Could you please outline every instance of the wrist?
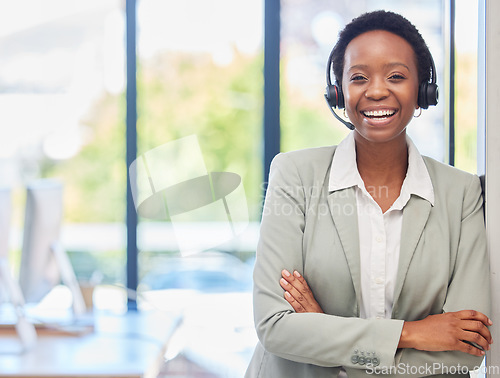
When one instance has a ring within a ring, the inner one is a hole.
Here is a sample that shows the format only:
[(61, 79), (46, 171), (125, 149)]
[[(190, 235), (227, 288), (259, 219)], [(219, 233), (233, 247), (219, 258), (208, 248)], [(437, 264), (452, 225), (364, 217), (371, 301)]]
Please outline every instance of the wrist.
[(398, 348), (415, 348), (414, 342), (415, 344), (414, 338), (415, 334), (414, 329), (415, 322), (405, 321), (403, 324), (399, 342), (398, 344)]

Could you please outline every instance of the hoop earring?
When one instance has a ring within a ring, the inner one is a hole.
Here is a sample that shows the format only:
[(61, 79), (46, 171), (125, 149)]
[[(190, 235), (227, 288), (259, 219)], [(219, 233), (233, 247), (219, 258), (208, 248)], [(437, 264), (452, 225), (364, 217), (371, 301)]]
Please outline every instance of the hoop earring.
[(348, 117), (346, 113), (346, 108), (343, 109), (343, 114), (345, 118), (349, 118)]
[(419, 109), (419, 114), (415, 116), (416, 115), (412, 116), (415, 118), (419, 118), (421, 116), (422, 112), (422, 108), (420, 106)]

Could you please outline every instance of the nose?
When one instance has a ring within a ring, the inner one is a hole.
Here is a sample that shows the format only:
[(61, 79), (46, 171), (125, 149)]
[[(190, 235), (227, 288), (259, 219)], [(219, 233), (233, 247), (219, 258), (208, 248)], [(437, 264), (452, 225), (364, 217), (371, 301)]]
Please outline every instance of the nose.
[(365, 96), (370, 99), (375, 100), (380, 100), (384, 99), (389, 95), (389, 91), (384, 80), (382, 79), (372, 79), (368, 84), (368, 86), (365, 92)]

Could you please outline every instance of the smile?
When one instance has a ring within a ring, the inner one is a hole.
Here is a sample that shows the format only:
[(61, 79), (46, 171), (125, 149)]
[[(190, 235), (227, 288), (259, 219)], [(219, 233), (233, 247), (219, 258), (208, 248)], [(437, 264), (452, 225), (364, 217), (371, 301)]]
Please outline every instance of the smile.
[(396, 110), (391, 110), (385, 109), (387, 110), (379, 110), (367, 111), (363, 111), (361, 112), (365, 117), (370, 118), (384, 118), (393, 116), (396, 112)]

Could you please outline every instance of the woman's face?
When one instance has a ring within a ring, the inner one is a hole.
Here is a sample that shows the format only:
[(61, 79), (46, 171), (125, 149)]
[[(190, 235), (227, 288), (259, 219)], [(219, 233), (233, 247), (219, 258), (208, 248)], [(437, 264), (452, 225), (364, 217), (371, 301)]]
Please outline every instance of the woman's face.
[(419, 83), (416, 56), (412, 47), (406, 40), (392, 33), (385, 31), (377, 30), (364, 33), (353, 39), (348, 45), (345, 52), (342, 86), (345, 99), (346, 110), (350, 120), (355, 126), (357, 139), (361, 137), (370, 142), (386, 142), (394, 139), (399, 136), (404, 136), (406, 127), (412, 118), (417, 105)]

